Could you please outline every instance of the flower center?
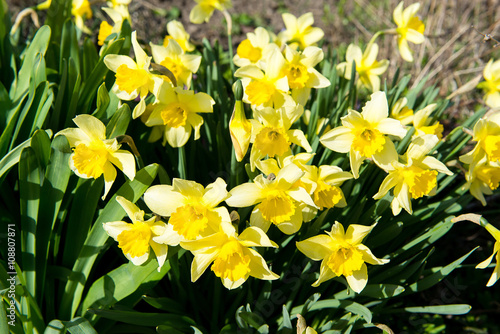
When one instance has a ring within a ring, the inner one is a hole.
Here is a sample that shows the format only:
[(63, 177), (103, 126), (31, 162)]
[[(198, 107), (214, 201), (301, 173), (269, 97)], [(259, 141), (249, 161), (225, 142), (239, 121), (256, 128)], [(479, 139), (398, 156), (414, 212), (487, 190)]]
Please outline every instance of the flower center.
[(337, 186), (329, 185), (326, 183), (321, 181), (317, 183), (317, 187), (313, 195), (314, 201), (317, 206), (322, 210), (326, 207), (327, 208), (331, 208), (335, 206), (342, 198), (342, 194), (341, 190)]
[(197, 206), (197, 207), (189, 204), (181, 207), (178, 207), (176, 211), (172, 213), (170, 218), (169, 223), (173, 225), (173, 229), (180, 235), (184, 236), (188, 240), (193, 240), (200, 235), (200, 233), (204, 231), (208, 225), (208, 218), (206, 214), (206, 209), (202, 207)]
[(352, 245), (346, 243), (342, 243), (337, 249), (332, 252), (327, 261), (327, 266), (338, 276), (344, 275), (345, 276), (350, 276), (356, 271), (360, 270), (364, 262), (362, 252)]
[(176, 102), (163, 107), (161, 111), (161, 117), (163, 120), (164, 124), (170, 127), (177, 128), (186, 124), (187, 116), (188, 113), (181, 103)]
[(476, 174), (477, 178), (487, 184), (491, 190), (494, 190), (498, 188), (500, 181), (500, 168), (496, 167), (486, 166), (487, 167), (477, 168)]
[(211, 269), (217, 277), (226, 278), (234, 282), (247, 277), (250, 270), (249, 266), (250, 262), (250, 256), (245, 254), (242, 246), (235, 238), (231, 238), (221, 249), (219, 254), (212, 265)]
[(276, 155), (280, 156), (287, 152), (290, 146), (289, 142), (289, 138), (283, 129), (267, 126), (262, 128), (255, 138), (254, 144), (262, 153), (271, 157)]
[(136, 222), (133, 224), (131, 224), (131, 229), (122, 231), (117, 237), (118, 245), (126, 255), (127, 254), (133, 258), (143, 256), (149, 249), (149, 245), (151, 238), (151, 229), (146, 223), (142, 222)]
[(355, 131), (355, 137), (352, 144), (352, 148), (356, 151), (360, 152), (362, 156), (366, 157), (370, 157), (374, 154), (379, 152), (383, 149), (386, 139), (382, 133), (376, 129), (364, 128), (363, 127), (362, 131)]
[(284, 73), (288, 79), (289, 87), (293, 89), (300, 88), (304, 88), (309, 78), (309, 74), (307, 70), (307, 67), (301, 64), (290, 64), (284, 71)]
[(279, 224), (290, 220), (291, 216), (295, 213), (295, 205), (292, 200), (287, 194), (282, 191), (278, 190), (270, 190), (266, 198), (259, 204), (259, 208), (264, 218), (265, 219), (275, 224)]
[(246, 39), (241, 42), (237, 48), (237, 54), (241, 57), (239, 58), (244, 58), (249, 60), (253, 63), (255, 63), (259, 60), (260, 60), (262, 56), (262, 52), (260, 48), (256, 47), (254, 47), (248, 39)]
[(270, 101), (276, 90), (273, 84), (263, 81), (253, 81), (248, 84), (245, 91), (251, 104), (257, 106), (261, 105)]
[(500, 159), (500, 135), (490, 135), (485, 138), (483, 147), (487, 154), (490, 161), (499, 161)]
[(119, 89), (126, 92), (130, 94), (141, 87), (148, 86), (151, 80), (146, 70), (140, 69), (131, 69), (124, 64), (123, 64), (118, 67), (116, 74), (116, 83)]
[(402, 39), (406, 39), (406, 36), (409, 29), (412, 29), (422, 34), (424, 33), (425, 27), (425, 26), (421, 20), (417, 17), (412, 17), (405, 26), (399, 27), (396, 30)]
[(96, 179), (104, 172), (104, 166), (108, 159), (108, 151), (104, 148), (91, 148), (82, 143), (74, 148), (73, 155), (73, 163), (75, 167), (79, 173), (87, 176)]
[[(168, 57), (163, 60), (159, 64), (169, 69), (173, 74), (177, 80), (177, 81), (181, 81), (181, 76), (186, 72), (189, 72), (187, 68), (183, 65), (181, 61), (177, 59), (173, 59), (169, 57)], [(163, 77), (167, 79), (169, 78), (167, 77)]]
[(438, 172), (434, 170), (425, 170), (419, 167), (415, 166), (411, 166), (404, 169), (403, 173), (404, 181), (409, 187), (409, 191), (412, 196), (412, 198), (416, 199), (428, 194), (436, 187), (437, 183), (437, 176)]

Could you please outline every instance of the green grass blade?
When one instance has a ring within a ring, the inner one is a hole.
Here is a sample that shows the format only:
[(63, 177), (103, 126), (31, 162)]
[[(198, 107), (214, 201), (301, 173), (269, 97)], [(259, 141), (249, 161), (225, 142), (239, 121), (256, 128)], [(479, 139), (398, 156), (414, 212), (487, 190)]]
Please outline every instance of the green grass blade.
[(427, 313), (432, 314), (453, 315), (457, 315), (466, 314), (473, 308), (469, 305), (465, 304), (452, 304), (448, 305), (438, 305), (430, 306), (412, 307), (408, 307), (404, 308), (405, 311), (411, 313)]

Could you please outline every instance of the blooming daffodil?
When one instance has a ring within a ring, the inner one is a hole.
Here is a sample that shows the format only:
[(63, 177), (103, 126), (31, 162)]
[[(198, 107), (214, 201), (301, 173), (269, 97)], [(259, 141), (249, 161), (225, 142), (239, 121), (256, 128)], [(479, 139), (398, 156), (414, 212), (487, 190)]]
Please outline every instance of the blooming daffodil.
[(118, 246), (123, 252), (126, 257), (135, 265), (141, 265), (148, 260), (151, 247), (156, 257), (159, 265), (158, 270), (159, 272), (166, 259), (168, 250), (168, 245), (175, 246), (179, 244), (180, 239), (176, 233), (172, 231), (172, 226), (168, 225), (161, 221), (156, 221), (155, 216), (144, 221), (144, 211), (140, 210), (137, 206), (123, 197), (117, 195), (116, 199), (125, 211), (132, 223), (128, 223), (121, 221), (103, 223), (103, 227), (107, 234), (118, 242)]
[(388, 136), (389, 135), (396, 137), (400, 139), (404, 137), (407, 131), (399, 121), (388, 117), (388, 105), (386, 96), (384, 92), (376, 92), (371, 95), (371, 100), (367, 102), (361, 113), (352, 109), (348, 111), (348, 115), (341, 118), (342, 126), (337, 127), (324, 134), (320, 139), (321, 144), (334, 151), (342, 153), (349, 153), (351, 171), (355, 178), (359, 178), (359, 171), (361, 164), (365, 158), (372, 158), (377, 165), (382, 168), (387, 168), (393, 161), (397, 160), (397, 153), (394, 144)]
[(249, 247), (278, 247), (262, 230), (256, 227), (250, 227), (246, 229), (238, 235), (234, 227), (229, 222), (221, 222), (219, 232), (197, 240), (187, 241), (181, 241), (180, 246), (194, 253), (194, 258), (191, 267), (191, 281), (194, 282), (203, 274), (210, 264), (212, 264), (211, 269), (217, 277), (220, 277), (223, 284), (227, 289), (234, 289), (240, 286), (247, 280), (249, 276), (264, 280), (274, 280), (280, 277), (272, 272), (261, 255), (256, 251)]
[(395, 9), (393, 13), (393, 19), (397, 26), (395, 30), (397, 35), (399, 52), (404, 60), (408, 62), (413, 62), (413, 57), (412, 52), (408, 46), (408, 42), (411, 42), (415, 44), (419, 44), (423, 43), (425, 39), (424, 34), (425, 26), (421, 20), (416, 15), (420, 7), (420, 3), (414, 3), (410, 5), (405, 9), (403, 9), (404, 1), (401, 1)]
[(195, 0), (197, 4), (191, 11), (189, 16), (190, 22), (196, 24), (200, 24), (204, 22), (208, 22), (214, 11), (215, 10), (223, 11), (226, 10), (232, 6), (231, 0)]
[(332, 278), (339, 276), (344, 276), (352, 290), (358, 293), (362, 291), (366, 285), (368, 280), (367, 267), (365, 262), (374, 265), (382, 265), (389, 262), (389, 260), (376, 258), (372, 253), (369, 248), (361, 243), (366, 236), (376, 225), (369, 226), (350, 224), (345, 233), (344, 228), (339, 222), (335, 222), (330, 232), (318, 235), (296, 243), (297, 248), (308, 257), (315, 261), (322, 261), (321, 264), (319, 278), (311, 285), (315, 287)]
[(272, 49), (276, 47), (275, 43), (271, 43), (271, 37), (269, 32), (265, 28), (261, 27), (257, 27), (254, 32), (247, 33), (247, 38), (242, 41), (237, 47), (235, 56), (233, 57), (233, 61), (236, 66), (241, 67), (252, 64), (257, 65), (261, 60), (266, 58), (266, 56)]
[(485, 94), (484, 98), (485, 104), (491, 108), (500, 108), (500, 60), (496, 60), (490, 59), (486, 65), (483, 71), (483, 76), (486, 81), (479, 83), (477, 87), (484, 90), (486, 94)]
[(182, 23), (175, 20), (173, 20), (167, 23), (167, 29), (168, 35), (164, 38), (163, 42), (163, 46), (167, 47), (170, 40), (174, 39), (185, 52), (190, 52), (195, 50), (195, 46), (189, 41), (190, 35), (186, 31)]
[(200, 184), (192, 181), (174, 178), (171, 185), (157, 185), (149, 188), (144, 194), (144, 200), (147, 206), (155, 213), (164, 217), (170, 217), (169, 222), (173, 227), (173, 230), (179, 234), (183, 240), (192, 240), (210, 235), (219, 231), (219, 226), (222, 221), (230, 222), (231, 220), (226, 208), (217, 206), (228, 198), (229, 194), (226, 189), (227, 186), (223, 179), (219, 178), (205, 188)]
[(317, 27), (312, 27), (314, 20), (313, 14), (311, 12), (304, 14), (298, 18), (289, 13), (283, 13), (282, 16), (286, 29), (278, 35), (278, 41), (282, 44), (287, 44), (296, 49), (298, 48), (302, 50), (309, 46), (315, 46), (317, 42), (323, 38), (324, 34), (323, 30)]
[(104, 194), (102, 198), (104, 199), (109, 191), (116, 177), (116, 171), (115, 166), (122, 170), (129, 179), (133, 180), (136, 172), (134, 156), (128, 151), (124, 150), (120, 150), (120, 145), (116, 138), (110, 139), (106, 139), (106, 127), (100, 120), (93, 116), (84, 114), (76, 116), (73, 120), (78, 127), (65, 129), (55, 135), (64, 135), (73, 149), (73, 152), (69, 159), (70, 168), (80, 177), (85, 178), (92, 178), (96, 179), (102, 175), (104, 176), (105, 186)]
[(357, 82), (358, 87), (363, 86), (372, 92), (380, 91), (380, 80), (379, 76), (387, 70), (389, 63), (387, 59), (379, 61), (376, 60), (379, 48), (376, 43), (370, 43), (364, 52), (362, 52), (359, 46), (352, 44), (349, 45), (346, 53), (346, 62), (343, 62), (337, 65), (337, 71), (347, 79), (351, 81), (352, 75), (352, 64), (355, 63), (356, 72), (358, 73), (359, 79)]

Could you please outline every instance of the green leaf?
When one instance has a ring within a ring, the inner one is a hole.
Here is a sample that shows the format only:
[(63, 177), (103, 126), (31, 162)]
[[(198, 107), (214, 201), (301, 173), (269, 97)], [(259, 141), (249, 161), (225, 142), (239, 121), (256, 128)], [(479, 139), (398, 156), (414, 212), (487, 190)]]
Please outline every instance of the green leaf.
[(422, 291), (427, 289), (433, 286), (438, 283), (448, 275), (460, 265), (470, 254), (476, 250), (480, 246), (478, 246), (466, 254), (455, 261), (444, 267), (439, 268), (435, 268), (436, 271), (432, 274), (414, 283), (409, 286), (405, 293), (413, 293)]
[(378, 299), (392, 298), (404, 292), (405, 288), (399, 285), (389, 284), (367, 284), (364, 289), (360, 293), (360, 295)]
[[(140, 266), (134, 265), (131, 261), (112, 271), (96, 280), (91, 287), (82, 305), (83, 311), (92, 308), (108, 308), (136, 291), (147, 277), (158, 269), (158, 261), (152, 260)], [(171, 268), (167, 260), (162, 268), (165, 274)]]
[(177, 313), (181, 314), (185, 313), (185, 310), (182, 304), (180, 304), (177, 300), (165, 297), (155, 297), (143, 296), (142, 299), (148, 303), (150, 305), (160, 310), (165, 311), (169, 313)]
[(408, 307), (404, 308), (405, 311), (411, 313), (428, 313), (432, 314), (453, 315), (459, 315), (466, 314), (470, 311), (472, 307), (466, 304), (450, 304), (448, 305), (422, 306), (420, 307)]
[(59, 319), (55, 319), (51, 321), (50, 321), (46, 328), (44, 332), (44, 334), (62, 334), (66, 332), (66, 329), (62, 321), (58, 320)]
[(101, 317), (125, 323), (129, 324), (152, 327), (155, 326), (171, 326), (176, 329), (182, 331), (190, 331), (190, 326), (196, 325), (193, 320), (186, 316), (175, 315), (162, 313), (147, 313), (132, 311), (104, 310), (90, 309), (89, 311)]
[(131, 119), (132, 115), (130, 108), (127, 104), (123, 104), (116, 112), (113, 116), (109, 122), (106, 127), (106, 138), (114, 138), (120, 135), (125, 134)]
[(106, 88), (105, 83), (102, 83), (97, 92), (97, 107), (95, 111), (94, 111), (92, 115), (99, 119), (103, 116), (107, 109), (109, 104), (110, 104), (110, 99), (109, 94)]
[(84, 82), (89, 78), (99, 59), (97, 51), (93, 41), (91, 38), (85, 38), (83, 45), (83, 64), (82, 77)]
[(70, 334), (97, 334), (97, 331), (95, 330), (87, 319), (81, 317), (77, 317), (71, 320), (72, 321), (63, 322)]
[[(53, 32), (53, 35), (51, 41), (56, 44), (59, 45), (64, 24), (66, 20), (71, 18), (72, 3), (70, 1), (62, 0), (52, 0), (49, 8), (47, 11), (47, 17), (46, 24), (50, 26)], [(58, 60), (54, 59), (54, 63)], [(57, 68), (56, 66), (52, 68)]]
[(22, 150), (20, 159), (19, 168), (20, 207), (21, 219), (21, 254), (23, 271), (25, 275), (27, 292), (32, 296), (36, 296), (35, 288), (36, 286), (36, 270), (35, 265), (36, 261), (35, 257), (36, 251), (36, 226), (38, 213), (40, 194), (40, 185), (41, 181), (40, 174), (40, 166), (35, 152), (32, 147), (27, 147)]
[(72, 274), (67, 283), (62, 298), (60, 309), (61, 318), (73, 318), (80, 303), (84, 287), (89, 274), (97, 257), (108, 237), (102, 226), (103, 222), (118, 221), (124, 217), (125, 213), (120, 205), (116, 200), (116, 196), (122, 196), (132, 202), (135, 203), (151, 184), (157, 173), (158, 165), (152, 164), (138, 171), (133, 181), (128, 180), (109, 200), (107, 204), (100, 214), (88, 236), (77, 260), (72, 269)]
[[(77, 73), (79, 73), (79, 68), (80, 62), (79, 55), (80, 49), (78, 43), (78, 39), (76, 35), (76, 28), (74, 24), (71, 19), (67, 19), (63, 25), (61, 37), (60, 51), (59, 60), (66, 59), (72, 59), (76, 64)], [(63, 62), (60, 61), (59, 73), (63, 72), (62, 71)]]

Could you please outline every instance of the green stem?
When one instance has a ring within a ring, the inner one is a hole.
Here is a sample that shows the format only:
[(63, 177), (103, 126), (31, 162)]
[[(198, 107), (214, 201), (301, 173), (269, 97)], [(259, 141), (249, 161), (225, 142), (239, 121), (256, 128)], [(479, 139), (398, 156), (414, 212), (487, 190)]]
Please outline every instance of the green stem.
[(386, 30), (382, 30), (375, 33), (368, 43), (366, 48), (367, 48), (372, 44), (373, 44), (378, 37), (382, 35), (387, 33), (392, 34), (396, 34), (396, 30), (394, 29), (388, 29)]
[(185, 147), (183, 146), (178, 148), (178, 167), (179, 177), (182, 179), (186, 179), (186, 164)]

